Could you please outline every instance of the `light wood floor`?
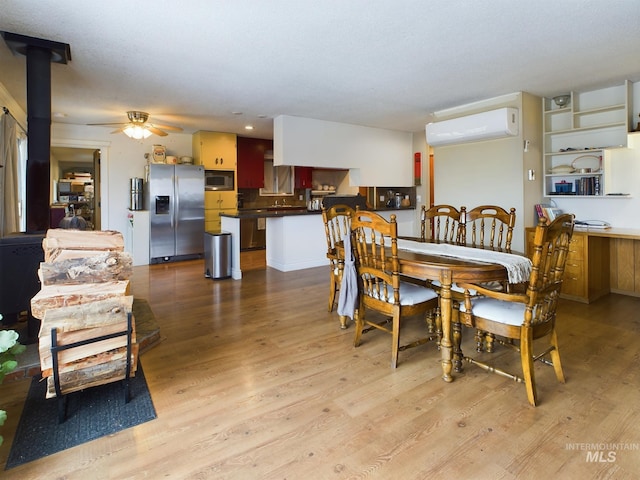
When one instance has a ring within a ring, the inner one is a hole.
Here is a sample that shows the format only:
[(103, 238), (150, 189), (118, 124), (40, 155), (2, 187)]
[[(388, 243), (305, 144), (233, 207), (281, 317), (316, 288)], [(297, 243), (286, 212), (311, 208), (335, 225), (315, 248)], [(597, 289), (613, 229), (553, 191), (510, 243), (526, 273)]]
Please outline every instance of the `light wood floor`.
[[(282, 273), (272, 269), (248, 272), (241, 281), (204, 279), (202, 261), (134, 268), (133, 294), (149, 300), (160, 325), (163, 342), (140, 357), (159, 418), (150, 422), (1, 473), (0, 478), (12, 479), (338, 479), (452, 479), (636, 478), (640, 469), (640, 353), (640, 299), (613, 294), (589, 305), (563, 301), (559, 313), (559, 337), (567, 384), (557, 384), (551, 367), (536, 365), (541, 404), (536, 408), (528, 406), (524, 386), (469, 365), (450, 385), (442, 382), (438, 351), (433, 342), (401, 353), (397, 370), (390, 369), (390, 337), (380, 332), (367, 333), (359, 349), (352, 346), (353, 328), (340, 331), (337, 313), (327, 313), (328, 268)], [(6, 442), (0, 448), (0, 465), (4, 465), (28, 387), (28, 380), (0, 385), (0, 406), (10, 415), (2, 431)], [(610, 444), (622, 445), (611, 462), (586, 461), (590, 451), (573, 448), (598, 448), (592, 444), (606, 444), (602, 460), (610, 459)], [(518, 366), (518, 358), (503, 348), (492, 355), (498, 360)], [(404, 339), (422, 332), (422, 325), (418, 318), (406, 326)], [(464, 347), (471, 349), (472, 332), (466, 330)]]

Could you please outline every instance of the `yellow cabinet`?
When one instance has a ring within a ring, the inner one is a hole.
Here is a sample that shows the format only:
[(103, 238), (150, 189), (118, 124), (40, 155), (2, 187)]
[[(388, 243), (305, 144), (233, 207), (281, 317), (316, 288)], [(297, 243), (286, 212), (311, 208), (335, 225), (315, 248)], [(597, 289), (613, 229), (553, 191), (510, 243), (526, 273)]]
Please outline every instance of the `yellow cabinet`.
[(205, 191), (205, 210), (210, 209), (215, 209), (219, 210), (224, 209), (237, 209), (237, 196), (236, 192), (232, 191), (225, 192), (209, 191)]
[(237, 158), (237, 147), (236, 149), (237, 138), (236, 134), (205, 131), (197, 131), (192, 138), (192, 146), (194, 161), (195, 164), (203, 165), (207, 169), (212, 170), (216, 169), (221, 170), (236, 170)]
[(219, 231), (221, 228), (221, 224), (220, 213), (234, 213), (237, 209), (237, 197), (236, 192), (227, 192), (205, 191), (205, 231)]

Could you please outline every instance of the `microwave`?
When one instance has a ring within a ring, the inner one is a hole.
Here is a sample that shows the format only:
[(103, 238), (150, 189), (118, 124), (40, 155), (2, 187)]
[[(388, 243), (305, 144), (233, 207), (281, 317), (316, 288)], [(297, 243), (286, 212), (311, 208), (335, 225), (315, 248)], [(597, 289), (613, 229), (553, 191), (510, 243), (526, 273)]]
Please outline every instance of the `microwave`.
[(218, 170), (205, 170), (205, 190), (220, 191), (234, 191), (234, 181), (235, 173), (234, 171)]

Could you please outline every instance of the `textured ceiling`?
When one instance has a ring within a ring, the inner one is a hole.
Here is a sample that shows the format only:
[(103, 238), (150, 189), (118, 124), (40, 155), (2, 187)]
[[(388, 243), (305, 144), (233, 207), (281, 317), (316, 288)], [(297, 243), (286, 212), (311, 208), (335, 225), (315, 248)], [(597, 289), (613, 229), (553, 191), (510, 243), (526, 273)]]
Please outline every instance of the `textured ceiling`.
[[(423, 0), (250, 0), (161, 2), (146, 0), (116, 0), (104, 1), (0, 0), (0, 30), (71, 44), (72, 61), (66, 65), (52, 64), (52, 110), (67, 115), (52, 121), (77, 124), (126, 121), (126, 110), (142, 110), (151, 113), (151, 122), (183, 127), (187, 133), (202, 129), (247, 134), (242, 127), (248, 122), (257, 126), (251, 136), (272, 137), (272, 118), (282, 114), (408, 131), (421, 131), (434, 111), (518, 91), (544, 96), (620, 83), (625, 79), (640, 80), (640, 0), (545, 0), (522, 2), (510, 0), (427, 1)], [(26, 112), (26, 77), (25, 56), (13, 56), (4, 42), (0, 43), (0, 81)]]

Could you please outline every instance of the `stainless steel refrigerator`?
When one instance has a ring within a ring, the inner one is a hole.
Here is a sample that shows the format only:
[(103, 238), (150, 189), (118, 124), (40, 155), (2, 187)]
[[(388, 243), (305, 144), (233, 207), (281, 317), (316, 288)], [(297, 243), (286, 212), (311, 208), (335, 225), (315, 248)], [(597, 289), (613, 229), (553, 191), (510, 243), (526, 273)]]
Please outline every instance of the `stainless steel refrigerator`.
[(189, 165), (150, 164), (148, 174), (147, 197), (150, 214), (150, 263), (155, 263), (201, 257), (204, 252), (204, 166)]

